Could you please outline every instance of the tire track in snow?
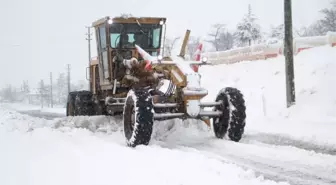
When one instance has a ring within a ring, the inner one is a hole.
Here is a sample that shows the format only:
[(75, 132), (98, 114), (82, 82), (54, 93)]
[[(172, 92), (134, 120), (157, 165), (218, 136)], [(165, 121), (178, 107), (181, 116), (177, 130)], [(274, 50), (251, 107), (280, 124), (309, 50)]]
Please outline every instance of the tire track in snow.
[(55, 113), (43, 112), (39, 110), (31, 110), (29, 111), (16, 111), (21, 114), (27, 115), (38, 118), (42, 118), (48, 120), (53, 120), (57, 118), (61, 118), (65, 116), (60, 114)]
[[(262, 175), (266, 178), (276, 181), (286, 181), (294, 185), (334, 185), (336, 182), (336, 176), (334, 175), (336, 172), (336, 157), (320, 154), (313, 155), (308, 151), (299, 151), (299, 149), (293, 149), (289, 151), (286, 147), (279, 146), (275, 148), (271, 145), (263, 146), (241, 143), (234, 143), (231, 141), (224, 140), (222, 141), (214, 141), (212, 144), (208, 145), (193, 146), (192, 148), (206, 155), (209, 155), (209, 153), (222, 159), (223, 162), (231, 161), (233, 163), (246, 169), (253, 169), (257, 174)], [(324, 159), (332, 162), (327, 166), (324, 164), (319, 165), (308, 160), (314, 160), (315, 159), (320, 161)], [(288, 159), (288, 153), (299, 158), (303, 157), (302, 161), (292, 159)], [(188, 145), (182, 146), (188, 148)], [(274, 157), (277, 153), (278, 157)], [(298, 150), (298, 153), (293, 151)], [(307, 153), (303, 156), (302, 153)], [(224, 142), (220, 144), (219, 142)]]
[(285, 167), (267, 164), (256, 160), (244, 158), (238, 158), (234, 156), (225, 155), (225, 157), (229, 159), (233, 162), (239, 166), (243, 167), (245, 169), (251, 169), (255, 171), (257, 175), (263, 175), (266, 179), (270, 179), (276, 181), (286, 181), (293, 185), (332, 185), (336, 183), (336, 179), (332, 178), (332, 174), (323, 177), (313, 174), (309, 174), (305, 172), (299, 171), (297, 169), (293, 169), (290, 167)]
[[(212, 131), (200, 130), (198, 126), (184, 126), (180, 123), (177, 123), (173, 126), (169, 124), (167, 125), (170, 129), (162, 130), (162, 133), (156, 133), (155, 141), (152, 144), (172, 149), (185, 150), (192, 152), (199, 152), (209, 157), (216, 157), (219, 161), (233, 163), (245, 169), (251, 169), (258, 174), (263, 176), (268, 179), (276, 181), (286, 181), (296, 185), (336, 185), (336, 155), (331, 155), (333, 150), (327, 146), (314, 144), (308, 145), (303, 141), (299, 141), (279, 135), (265, 134), (256, 135), (246, 134), (244, 138), (238, 143), (226, 139), (220, 140), (214, 137)], [(314, 153), (312, 150), (313, 149), (322, 153)], [(266, 141), (263, 143), (258, 143), (258, 141)]]
[[(262, 175), (267, 179), (278, 181), (287, 181), (295, 185), (330, 185), (336, 183), (336, 178), (332, 175), (336, 173), (336, 157), (323, 154), (315, 154), (305, 149), (316, 149), (316, 147), (323, 147), (318, 145), (306, 146), (304, 141), (298, 141), (299, 144), (295, 142), (296, 140), (282, 136), (267, 134), (245, 135), (244, 139), (239, 144), (228, 140), (219, 140), (209, 136), (213, 133), (203, 132), (197, 125), (193, 128), (183, 128), (183, 123), (178, 123), (166, 122), (169, 124), (161, 123), (157, 123), (153, 133), (151, 145), (158, 145), (162, 147), (178, 150), (195, 150), (209, 157), (214, 156), (219, 156), (219, 161), (228, 161), (237, 165), (245, 169), (253, 169), (258, 175)], [(332, 159), (335, 164), (334, 168), (321, 165), (314, 166), (309, 160), (314, 160), (315, 158), (318, 160), (324, 159), (328, 160)], [(306, 159), (300, 159), (303, 154), (307, 157), (308, 161), (299, 162)], [(77, 117), (74, 121), (78, 123), (84, 118)], [(294, 148), (288, 147), (289, 144), (302, 147)], [(287, 161), (289, 155), (298, 156)], [(256, 144), (255, 141), (266, 141), (261, 144)], [(274, 158), (275, 154), (279, 156)], [(120, 121), (118, 118), (116, 122)], [(269, 140), (266, 138), (272, 138)], [(325, 152), (325, 150), (320, 150)]]
[(312, 142), (304, 141), (295, 139), (288, 136), (277, 134), (261, 133), (257, 133), (259, 134), (248, 134), (243, 138), (242, 142), (247, 143), (251, 143), (255, 141), (260, 142), (267, 144), (283, 146), (291, 146), (302, 149), (319, 153), (327, 154), (336, 156), (336, 145), (324, 144), (323, 145)]

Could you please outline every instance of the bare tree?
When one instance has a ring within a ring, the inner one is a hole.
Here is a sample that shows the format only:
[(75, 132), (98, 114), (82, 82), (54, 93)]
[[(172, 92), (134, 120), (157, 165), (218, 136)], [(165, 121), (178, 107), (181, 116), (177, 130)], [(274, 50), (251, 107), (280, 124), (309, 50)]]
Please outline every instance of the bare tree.
[(221, 51), (229, 50), (229, 49), (233, 48), (234, 44), (234, 34), (229, 32), (230, 31), (226, 31), (221, 33), (220, 33), (219, 37), (219, 41), (218, 46)]
[(326, 33), (320, 21), (318, 21), (316, 22), (311, 25), (307, 27), (302, 27), (298, 32), (297, 30), (297, 34), (301, 37), (318, 36), (324, 35)]
[(320, 19), (321, 24), (321, 28), (322, 26), (324, 32), (327, 33), (325, 32), (331, 31), (335, 32), (336, 30), (336, 1), (334, 1), (332, 2), (334, 6), (331, 8), (330, 9), (326, 8), (321, 10), (322, 14), (324, 14), (324, 17), (321, 21)]
[(172, 39), (168, 38), (166, 38), (164, 46), (164, 51), (165, 51), (164, 55), (166, 56), (170, 56), (172, 55), (172, 51), (174, 48), (176, 41), (181, 37), (176, 37)]
[(191, 59), (195, 57), (195, 54), (197, 50), (197, 48), (200, 43), (200, 37), (192, 37), (192, 35), (189, 39), (189, 41), (187, 47), (187, 52), (190, 58)]
[(215, 47), (216, 51), (219, 51), (219, 47), (220, 37), (219, 37), (222, 30), (223, 28), (224, 30), (225, 26), (224, 24), (216, 24), (212, 26), (214, 30), (214, 31), (208, 34), (208, 36), (213, 37), (211, 40), (207, 40), (205, 41), (209, 42)]

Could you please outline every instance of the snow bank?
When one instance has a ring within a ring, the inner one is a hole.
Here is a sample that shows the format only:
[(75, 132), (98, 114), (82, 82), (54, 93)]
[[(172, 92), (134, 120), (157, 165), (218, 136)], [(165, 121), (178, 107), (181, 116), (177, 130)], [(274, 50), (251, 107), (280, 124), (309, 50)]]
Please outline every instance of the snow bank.
[[(269, 59), (270, 58), (276, 57), (283, 54), (284, 48), (283, 41), (274, 39), (270, 39), (268, 42), (254, 45), (250, 46), (235, 48), (229, 50), (223, 51), (210, 52), (206, 52), (201, 55), (206, 56), (211, 60), (213, 64), (229, 64), (249, 60)], [(323, 46), (336, 46), (336, 32), (328, 32), (325, 36), (303, 37), (298, 37), (293, 40), (293, 51), (295, 55), (306, 49)]]
[(319, 143), (336, 145), (336, 136), (334, 132), (336, 129), (336, 88), (331, 84), (336, 84), (336, 49), (329, 46), (323, 46), (304, 51), (295, 57), (295, 72), (296, 94), (297, 101), (296, 105), (287, 110), (286, 106), (285, 75), (284, 57), (278, 57), (273, 59), (249, 62), (243, 62), (230, 65), (202, 66), (199, 70), (202, 75), (202, 86), (208, 88), (210, 94), (203, 101), (213, 101), (220, 89), (227, 86), (231, 86), (239, 88), (245, 96), (247, 107), (247, 132), (265, 132), (284, 135), (298, 139), (302, 139)]
[(15, 131), (26, 132), (34, 130), (36, 128), (47, 127), (51, 127), (54, 123), (54, 121), (52, 121), (40, 118), (33, 118), (30, 116), (22, 114), (19, 114), (18, 112), (6, 109), (0, 106), (0, 127), (1, 131)]

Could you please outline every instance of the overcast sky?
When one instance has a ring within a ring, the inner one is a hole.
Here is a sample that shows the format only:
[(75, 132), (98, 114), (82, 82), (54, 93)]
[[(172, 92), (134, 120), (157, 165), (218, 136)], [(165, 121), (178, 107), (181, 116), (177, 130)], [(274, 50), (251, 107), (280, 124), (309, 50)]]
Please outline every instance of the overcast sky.
[[(263, 31), (267, 31), (271, 25), (277, 25), (283, 23), (283, 0), (208, 0), (204, 1), (186, 0), (114, 0), (11, 0), (1, 0), (0, 11), (1, 32), (0, 37), (0, 52), (1, 56), (0, 79), (0, 88), (9, 83), (19, 87), (23, 80), (28, 80), (31, 86), (35, 86), (42, 79), (49, 83), (49, 73), (53, 72), (55, 77), (61, 72), (66, 72), (66, 65), (71, 64), (73, 82), (84, 79), (88, 59), (87, 52), (86, 30), (85, 26), (106, 15), (117, 16), (123, 13), (130, 13), (136, 16), (160, 16), (167, 17), (167, 35), (171, 37), (183, 35), (186, 29), (191, 29), (192, 36), (205, 36), (211, 28), (212, 23), (225, 23), (229, 29), (233, 29), (247, 11), (248, 4), (251, 4), (253, 13), (259, 18), (258, 22), (262, 27)], [(329, 0), (293, 0), (293, 18), (295, 27), (300, 27), (311, 23), (321, 17), (319, 10), (329, 5)], [(95, 46), (92, 46), (93, 54), (96, 54)]]

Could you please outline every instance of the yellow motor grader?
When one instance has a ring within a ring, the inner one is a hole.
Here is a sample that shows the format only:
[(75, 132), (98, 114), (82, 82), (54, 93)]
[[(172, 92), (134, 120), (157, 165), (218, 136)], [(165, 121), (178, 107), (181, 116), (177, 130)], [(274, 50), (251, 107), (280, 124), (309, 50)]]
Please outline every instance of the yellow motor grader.
[[(75, 91), (68, 94), (66, 116), (118, 115), (122, 114), (123, 118), (124, 132), (128, 146), (133, 147), (140, 145), (149, 145), (153, 128), (154, 120), (181, 119), (199, 119), (209, 126), (212, 119), (212, 127), (217, 138), (223, 138), (228, 132), (228, 137), (232, 140), (238, 142), (244, 133), (246, 114), (245, 102), (242, 94), (238, 89), (231, 87), (223, 88), (218, 94), (214, 102), (202, 102), (201, 99), (207, 95), (208, 91), (201, 86), (200, 81), (201, 75), (193, 69), (191, 65), (207, 65), (208, 61), (205, 57), (200, 61), (188, 61), (184, 60), (185, 49), (191, 32), (187, 30), (181, 49), (180, 55), (175, 57), (168, 56), (164, 57), (164, 47), (166, 27), (166, 18), (158, 17), (106, 17), (92, 23), (95, 30), (97, 45), (97, 59), (92, 59), (89, 68), (90, 80), (90, 89), (86, 91)], [(164, 79), (170, 82), (165, 93), (160, 90), (160, 83)], [(211, 111), (204, 109), (207, 107), (214, 107)]]

